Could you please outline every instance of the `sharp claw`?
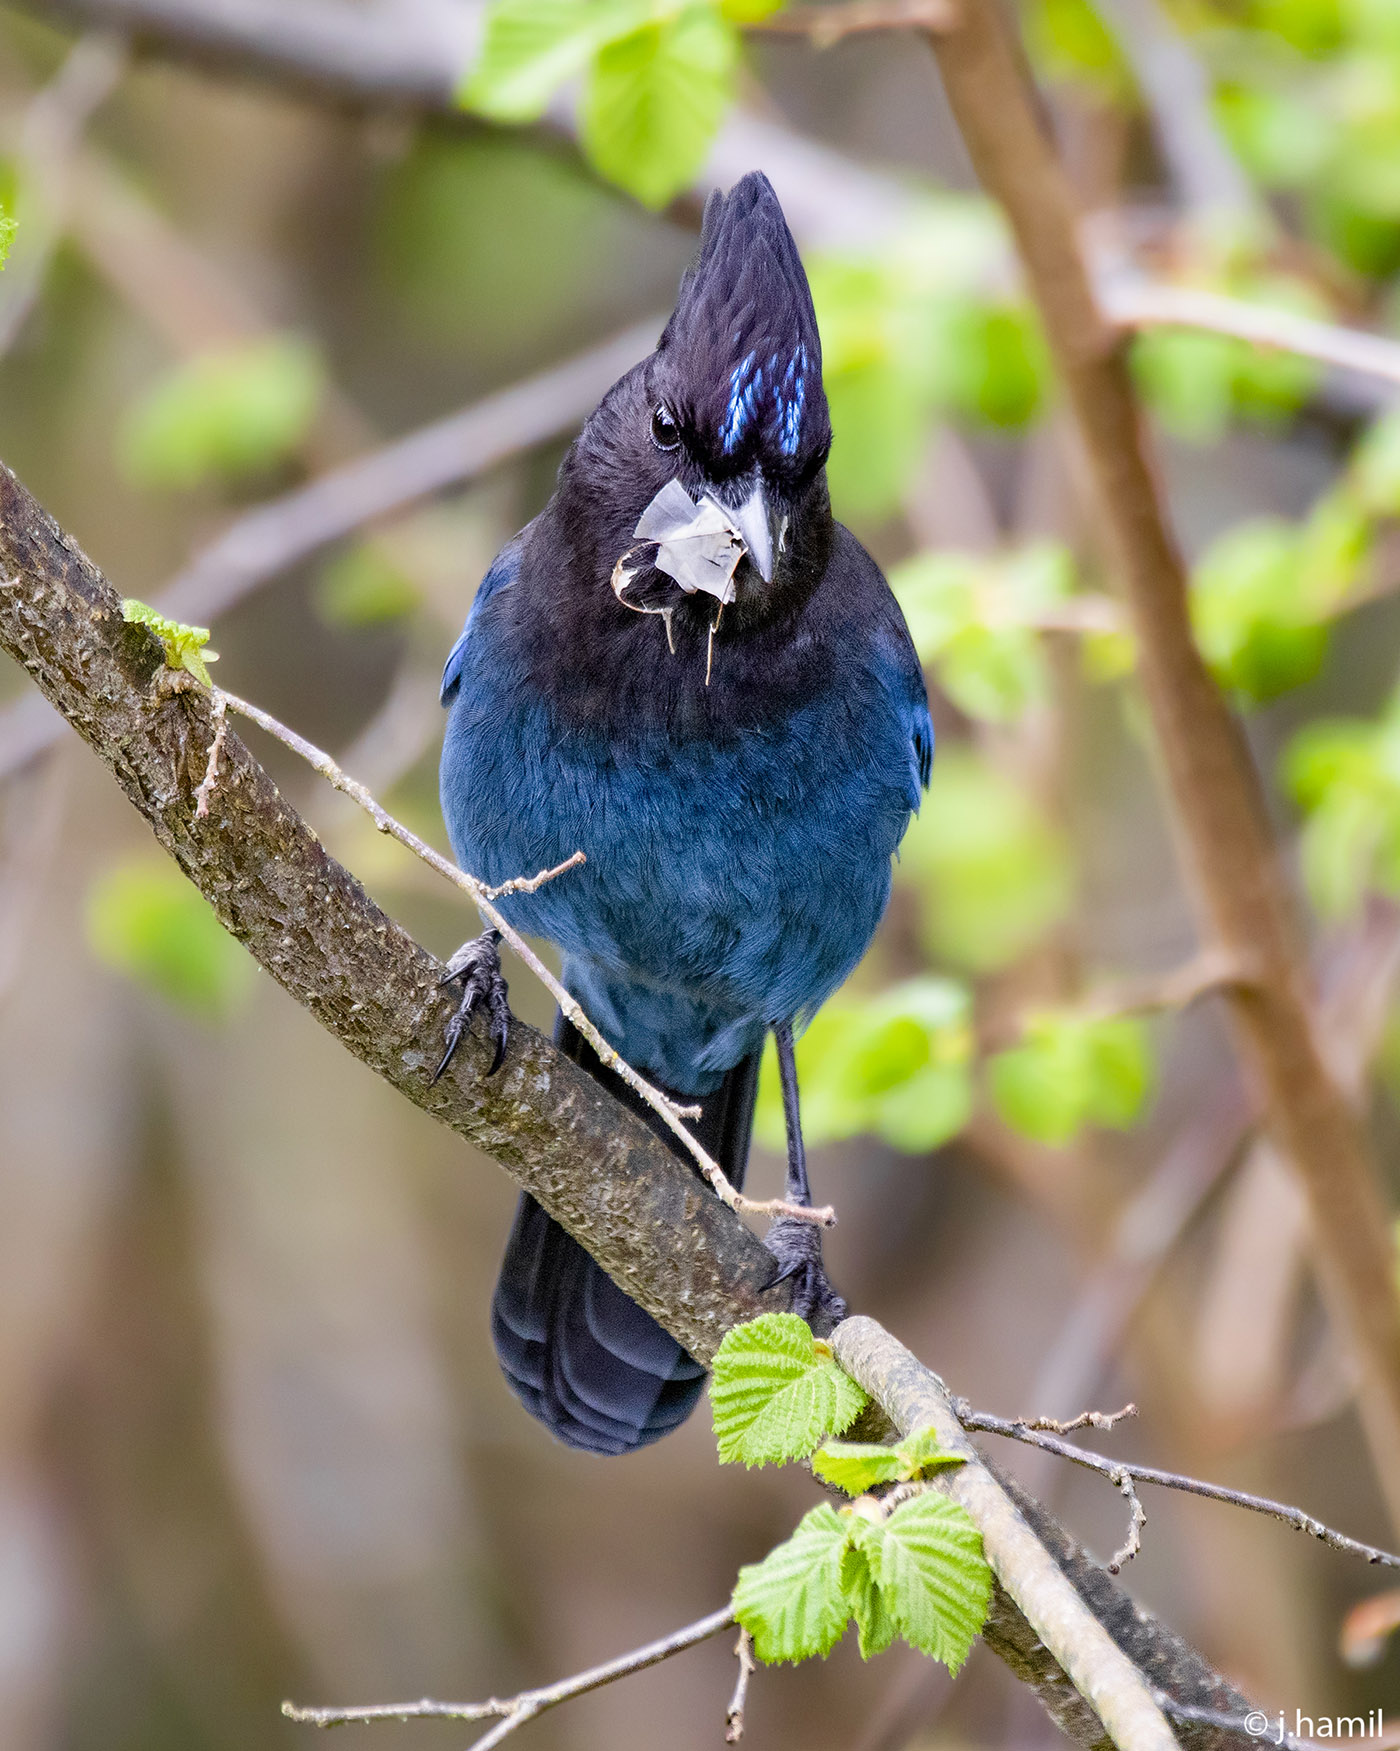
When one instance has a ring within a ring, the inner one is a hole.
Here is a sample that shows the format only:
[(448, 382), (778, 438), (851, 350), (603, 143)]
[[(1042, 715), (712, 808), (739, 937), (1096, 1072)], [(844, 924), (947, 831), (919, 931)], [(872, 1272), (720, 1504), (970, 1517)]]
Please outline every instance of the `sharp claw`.
[(804, 1261), (796, 1260), (781, 1268), (777, 1273), (761, 1286), (759, 1293), (763, 1294), (778, 1286), (796, 1275), (803, 1269)]
[(437, 984), (439, 989), (460, 982), (464, 987), (461, 1001), (446, 1030), (446, 1050), (430, 1081), (430, 1087), (441, 1078), (450, 1063), (463, 1035), (471, 1033), (474, 1016), (480, 1007), (489, 1018), (489, 1035), (495, 1046), (492, 1062), (486, 1074), (493, 1077), (500, 1068), (506, 1055), (510, 1024), (505, 985), (494, 950), (500, 934), (489, 929), (474, 943), (464, 945), (452, 959), (463, 961), (459, 967), (449, 964)]
[(440, 1062), (430, 1079), (430, 1087), (434, 1086), (444, 1074), (454, 1055), (460, 1040), (460, 1034), (450, 1038)]

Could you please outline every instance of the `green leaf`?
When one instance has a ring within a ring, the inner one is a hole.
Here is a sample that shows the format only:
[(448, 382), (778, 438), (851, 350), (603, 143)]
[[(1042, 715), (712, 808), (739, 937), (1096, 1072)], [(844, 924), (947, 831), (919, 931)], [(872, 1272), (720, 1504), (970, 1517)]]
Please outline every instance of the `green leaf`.
[(297, 337), (281, 336), (210, 354), (175, 367), (150, 388), (131, 411), (122, 429), (120, 445), (123, 462), (132, 479), (145, 486), (186, 489), (211, 479), (237, 480), (260, 473), (287, 459), (303, 441), (315, 417), (324, 387), (324, 374), (316, 349)]
[(825, 1345), (818, 1346), (808, 1326), (793, 1314), (767, 1314), (727, 1332), (713, 1361), (710, 1388), (714, 1428), (721, 1461), (757, 1465), (780, 1462), (810, 1454), (827, 1434), (839, 1433), (850, 1425), (867, 1401), (863, 1390), (839, 1367)]
[(226, 932), (199, 891), (167, 860), (156, 862), (144, 858), (110, 867), (95, 881), (87, 897), (85, 922), (88, 944), (98, 959), (181, 1009), (209, 1021), (222, 1020), (240, 1008), (256, 982), (256, 966), (238, 942)]
[(0, 206), (0, 270), (3, 270), (18, 227), (15, 218), (4, 211), (3, 206)]
[(123, 619), (128, 622), (145, 625), (155, 633), (164, 647), (166, 666), (171, 669), (187, 671), (206, 687), (213, 686), (206, 664), (218, 660), (218, 653), (206, 648), (211, 635), (209, 629), (172, 621), (138, 599), (128, 598), (122, 601)]
[(883, 1483), (910, 1481), (936, 1470), (965, 1463), (961, 1456), (942, 1451), (932, 1430), (920, 1431), (893, 1446), (863, 1443), (826, 1442), (813, 1456), (812, 1464), (815, 1474), (852, 1496), (860, 1495)]
[(827, 1442), (812, 1457), (812, 1469), (818, 1477), (852, 1496), (861, 1495), (879, 1484), (900, 1481), (907, 1475), (907, 1460), (895, 1447), (878, 1444)]
[(720, 0), (720, 10), (724, 17), (738, 26), (752, 25), (763, 21), (782, 9), (787, 0)]
[(581, 135), (586, 154), (598, 170), (649, 207), (661, 208), (692, 181), (701, 169), (721, 119), (733, 96), (738, 47), (735, 29), (712, 4), (686, 6), (676, 17), (658, 20), (604, 45), (595, 57), (584, 100)]
[(883, 1527), (852, 1513), (847, 1522), (848, 1545), (842, 1557), (841, 1586), (849, 1612), (856, 1620), (861, 1658), (869, 1659), (886, 1650), (899, 1633), (899, 1627), (887, 1596), (877, 1583), (871, 1567), (870, 1548), (879, 1541)]
[(523, 122), (539, 118), (559, 85), (582, 73), (601, 46), (636, 29), (654, 12), (649, 0), (494, 0), (487, 11), (481, 48), (458, 93), (462, 106), (499, 122)]
[(807, 1513), (789, 1540), (775, 1548), (762, 1562), (741, 1568), (732, 1598), (736, 1618), (753, 1637), (756, 1656), (765, 1663), (797, 1661), (817, 1655), (825, 1656), (844, 1633), (850, 1610), (842, 1586), (842, 1570), (847, 1547), (847, 1529), (832, 1507), (825, 1503)]
[(910, 1644), (944, 1663), (956, 1674), (985, 1622), (993, 1577), (983, 1554), (981, 1536), (963, 1507), (930, 1490), (898, 1506), (883, 1523), (879, 1538), (864, 1544), (871, 1571), (898, 1629)]

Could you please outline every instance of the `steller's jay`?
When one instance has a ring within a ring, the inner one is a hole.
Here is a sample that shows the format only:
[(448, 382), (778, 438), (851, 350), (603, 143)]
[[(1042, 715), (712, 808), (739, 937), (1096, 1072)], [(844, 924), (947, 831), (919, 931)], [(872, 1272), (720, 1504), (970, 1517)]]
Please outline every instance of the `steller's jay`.
[[(760, 1052), (769, 1029), (776, 1035), (788, 1133), (788, 1200), (810, 1203), (798, 1113), (792, 1034), (855, 968), (889, 898), (892, 859), (929, 777), (933, 737), (923, 679), (901, 612), (875, 562), (831, 513), (824, 468), (832, 440), (814, 309), (796, 247), (768, 179), (755, 172), (707, 203), (698, 253), (655, 351), (610, 388), (564, 459), (550, 503), (493, 561), (445, 667), (441, 697), (450, 710), (441, 767), (442, 810), (459, 864), (489, 884), (560, 863), (581, 848), (588, 861), (537, 890), (499, 901), (514, 926), (560, 946), (563, 982), (621, 1056), (682, 1101), (702, 1104), (696, 1131), (736, 1185), (744, 1178)], [(657, 1439), (685, 1419), (703, 1389), (704, 1370), (527, 1195), (520, 1203), (493, 1301), (493, 1339), (509, 1384), (528, 1409), (567, 1443), (593, 1452), (623, 1453)], [(438, 1074), (480, 1007), (502, 1060), (509, 1023), (494, 931), (454, 955), (447, 974), (465, 987)], [(822, 1272), (819, 1229), (780, 1218), (767, 1239), (802, 1317), (840, 1318), (845, 1308)], [(555, 1031), (560, 1047), (648, 1116), (562, 1017)]]

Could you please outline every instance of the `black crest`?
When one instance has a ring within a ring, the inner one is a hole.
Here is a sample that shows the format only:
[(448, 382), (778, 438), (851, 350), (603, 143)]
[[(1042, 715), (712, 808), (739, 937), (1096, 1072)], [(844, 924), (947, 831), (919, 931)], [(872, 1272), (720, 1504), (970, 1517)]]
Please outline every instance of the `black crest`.
[(773, 473), (804, 474), (824, 460), (830, 445), (829, 415), (822, 386), (820, 341), (807, 277), (774, 189), (763, 174), (753, 171), (724, 195), (714, 192), (706, 204), (699, 251), (682, 282), (677, 305), (658, 346), (653, 382), (697, 457), (707, 462), (716, 475), (745, 471), (758, 461)]

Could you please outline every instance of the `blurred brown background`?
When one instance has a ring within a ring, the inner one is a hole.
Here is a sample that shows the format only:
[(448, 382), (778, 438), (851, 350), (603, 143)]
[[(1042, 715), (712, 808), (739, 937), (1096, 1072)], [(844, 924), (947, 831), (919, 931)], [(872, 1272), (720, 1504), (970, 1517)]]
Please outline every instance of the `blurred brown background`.
[[(515, 1195), (505, 1176), (375, 1082), (266, 979), (221, 972), (209, 1015), (101, 964), (88, 918), (104, 878), (156, 856), (141, 825), (89, 754), (68, 737), (5, 777), (0, 797), (0, 1741), (11, 1751), (240, 1751), (308, 1742), (278, 1703), (504, 1694), (593, 1662), (708, 1611), (811, 1502), (802, 1473), (722, 1471), (703, 1412), (673, 1439), (620, 1462), (558, 1448), (505, 1391), (487, 1341), (488, 1298)], [(363, 112), (153, 60), (101, 66), (93, 118), (63, 147), (67, 224), (0, 362), (0, 454), (125, 592), (148, 600), (240, 506), (666, 309), (693, 244), (693, 211), (653, 218), (595, 179), (560, 139), (390, 111)], [(1052, 1151), (1017, 1140), (983, 1115), (961, 1140), (924, 1158), (863, 1138), (819, 1153), (816, 1187), (842, 1214), (828, 1256), (842, 1288), (982, 1407), (1059, 1414), (1136, 1399), (1143, 1417), (1096, 1444), (1295, 1500), (1356, 1535), (1391, 1543), (1336, 1353), (1316, 1312), (1296, 1208), (1275, 1162), (1233, 1147), (1240, 1099), (1217, 1016), (1207, 1005), (1174, 1031), (1152, 1117), (1137, 1131)], [(215, 621), (220, 679), (335, 751), (436, 842), (436, 673), (488, 558), (545, 498), (562, 445), (554, 439), (379, 529), (413, 586), (406, 612), (360, 612), (333, 554), (289, 571)], [(1400, 1705), (1400, 1656), (1348, 1673), (1335, 1651), (1343, 1610), (1379, 1586), (1374, 1574), (1276, 1525), (1211, 1504), (1155, 1493), (1130, 1586), (1268, 1706), (1321, 1714)], [(1060, 781), (1081, 875), (1075, 913), (1041, 957), (1074, 952), (1127, 976), (1165, 971), (1190, 953), (1192, 934), (1140, 738), (1093, 692), (1066, 715)], [(244, 488), (143, 486), (115, 438), (145, 385), (181, 358), (265, 331), (313, 337), (331, 388), (297, 452)], [(906, 1649), (864, 1666), (848, 1644), (821, 1666), (760, 1673), (751, 1690), (747, 1741), (755, 1746), (1046, 1745), (1055, 1731), (981, 1649), (957, 1685)], [(757, 46), (762, 106), (830, 145), (960, 188), (969, 180), (924, 52), (874, 37), (818, 57), (796, 42)], [(1338, 467), (1338, 434), (1318, 417), (1166, 452), (1175, 515), (1191, 548), (1247, 512), (1297, 509)], [(718, 1742), (733, 1668), (727, 1637), (526, 1727), (536, 1746), (707, 1747)], [(421, 940), (443, 954), (477, 927), (453, 896), (274, 747), (256, 745), (331, 846)], [(1075, 534), (1079, 512), (1053, 419), (1028, 437), (969, 434), (957, 441), (1006, 532)], [(0, 9), (0, 148), (15, 166), (72, 36)], [(1393, 602), (1349, 623), (1306, 704), (1374, 704), (1387, 684), (1400, 634)], [(933, 458), (906, 510), (866, 522), (861, 533), (891, 563), (931, 532), (965, 545), (968, 499)], [(1124, 1507), (1111, 1487), (1006, 1455), (1101, 1555), (1121, 1541)], [(926, 964), (902, 896), (875, 951), (875, 980)], [(465, 1727), (374, 1727), (388, 1748), (468, 1743)], [(1063, 99), (1083, 164), (1100, 165), (1095, 108)], [(545, 1026), (547, 1001), (516, 968), (514, 1006)], [(1302, 710), (1291, 703), (1256, 727), (1269, 755)], [(1152, 1282), (1134, 1262), (1174, 1238), (1168, 1269)], [(1375, 962), (1364, 933), (1345, 973), (1362, 987)], [(23, 228), (0, 298), (28, 271)], [(22, 678), (4, 668), (0, 699), (19, 700)], [(967, 727), (936, 701), (950, 742)]]

